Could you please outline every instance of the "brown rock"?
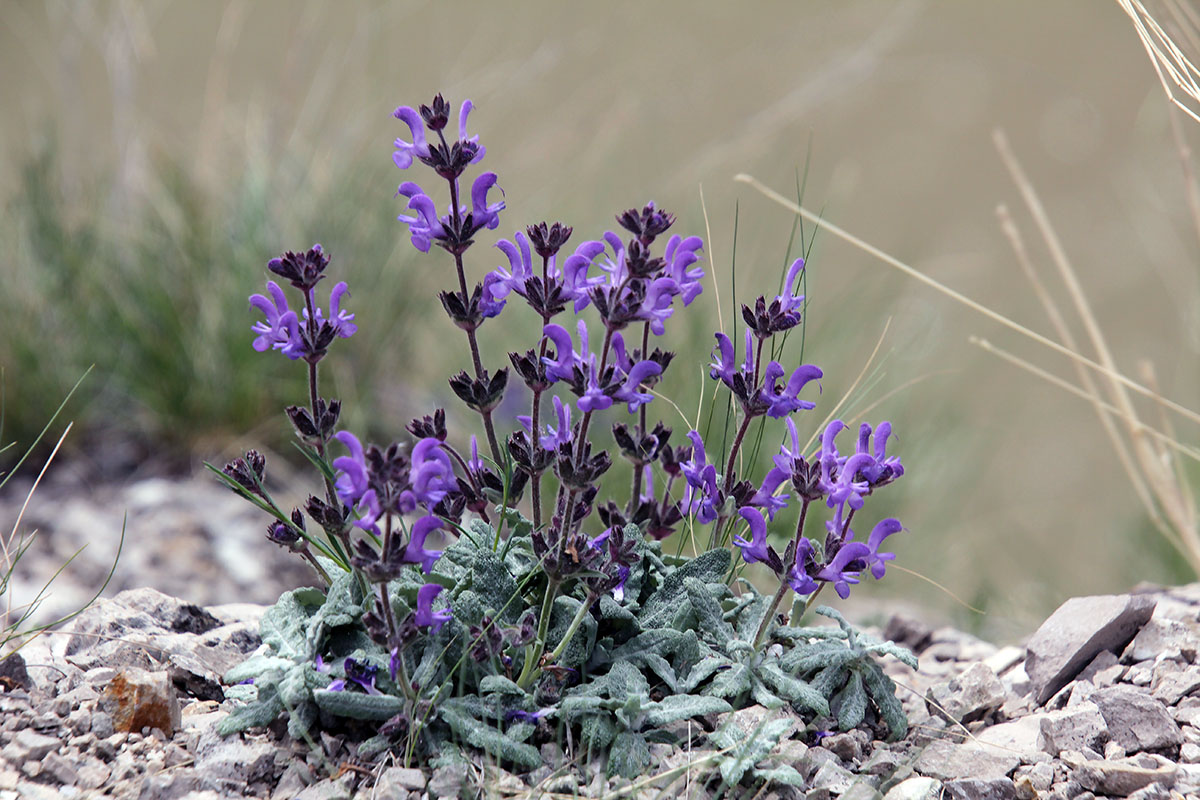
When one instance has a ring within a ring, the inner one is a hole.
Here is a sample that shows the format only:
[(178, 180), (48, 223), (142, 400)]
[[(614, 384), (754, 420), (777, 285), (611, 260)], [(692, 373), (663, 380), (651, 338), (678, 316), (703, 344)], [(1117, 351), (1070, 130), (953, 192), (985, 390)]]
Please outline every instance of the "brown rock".
[(180, 709), (174, 688), (166, 672), (148, 672), (131, 667), (118, 673), (109, 683), (100, 699), (100, 705), (112, 718), (114, 731), (137, 734), (144, 728), (158, 728), (170, 738), (180, 726)]

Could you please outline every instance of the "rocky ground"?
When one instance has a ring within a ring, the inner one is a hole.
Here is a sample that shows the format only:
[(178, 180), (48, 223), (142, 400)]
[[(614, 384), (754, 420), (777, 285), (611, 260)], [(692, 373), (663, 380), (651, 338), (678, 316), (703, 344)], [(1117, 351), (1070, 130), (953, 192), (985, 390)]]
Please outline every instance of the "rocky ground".
[[(236, 702), (225, 697), (220, 675), (259, 646), (257, 625), (264, 603), (308, 576), (269, 546), (256, 551), (261, 518), (243, 513), (235, 498), (201, 480), (185, 495), (153, 481), (128, 488), (118, 499), (65, 501), (40, 519), (51, 543), (33, 556), (50, 560), (74, 549), (77, 536), (101, 538), (120, 531), (121, 501), (130, 509), (129, 528), (159, 534), (132, 551), (115, 581), (118, 587), (132, 586), (139, 575), (183, 582), (199, 606), (149, 588), (132, 589), (100, 602), (69, 624), (67, 633), (43, 637), (22, 651), (24, 670), (13, 659), (0, 666), (0, 798), (122, 797), (158, 800), (252, 797), (291, 799), (568, 796), (715, 797), (721, 793), (706, 734), (729, 723), (751, 732), (771, 711), (756, 707), (688, 725), (685, 746), (653, 745), (654, 765), (637, 784), (604, 781), (601, 765), (567, 758), (553, 745), (543, 747), (546, 766), (522, 778), (489, 766), (443, 767), (430, 772), (356, 760), (354, 743), (327, 734), (310, 743), (292, 742), (278, 728), (222, 740), (214, 726)], [(1165, 591), (1148, 586), (1130, 595), (1070, 599), (1021, 646), (997, 647), (950, 628), (933, 629), (911, 618), (893, 617), (879, 634), (911, 647), (921, 658), (916, 672), (893, 660), (889, 665), (913, 727), (907, 739), (890, 745), (873, 740), (863, 731), (828, 736), (815, 745), (799, 724), (767, 759), (795, 766), (808, 787), (767, 786), (743, 792), (748, 796), (816, 800), (1008, 799), (1200, 796), (1200, 590), (1200, 584)], [(238, 537), (235, 570), (212, 551), (225, 537)], [(110, 556), (103, 541), (93, 567)], [(255, 601), (212, 606), (233, 597)], [(188, 537), (201, 537), (208, 547), (196, 547)]]

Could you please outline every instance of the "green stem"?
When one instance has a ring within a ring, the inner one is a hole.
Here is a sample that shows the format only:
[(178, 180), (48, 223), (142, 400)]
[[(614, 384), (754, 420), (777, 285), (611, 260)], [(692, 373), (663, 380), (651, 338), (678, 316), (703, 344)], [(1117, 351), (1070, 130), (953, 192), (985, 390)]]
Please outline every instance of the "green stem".
[(589, 592), (587, 598), (580, 607), (559, 644), (556, 647), (546, 658), (547, 662), (552, 663), (557, 660), (570, 642), (585, 618), (589, 611), (591, 606), (597, 598), (593, 593)]
[(763, 643), (771, 626), (771, 622), (778, 607), (789, 587), (786, 582), (781, 582), (779, 589), (775, 594), (765, 614), (760, 623), (753, 641), (753, 648), (757, 651)]
[(557, 580), (550, 580), (547, 585), (540, 614), (537, 635), (533, 644), (526, 648), (526, 659), (516, 684), (526, 690), (532, 681), (540, 671), (538, 664), (544, 651), (547, 633), (555, 599), (560, 585)]

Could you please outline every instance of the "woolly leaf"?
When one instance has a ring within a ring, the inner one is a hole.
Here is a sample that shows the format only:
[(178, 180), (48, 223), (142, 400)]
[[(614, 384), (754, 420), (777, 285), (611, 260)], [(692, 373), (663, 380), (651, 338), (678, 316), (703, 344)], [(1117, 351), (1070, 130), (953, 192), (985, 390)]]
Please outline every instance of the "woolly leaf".
[(533, 769), (541, 764), (541, 758), (538, 749), (528, 744), (514, 741), (501, 732), (481, 722), (463, 711), (460, 706), (452, 702), (445, 702), (438, 709), (439, 715), (460, 738), (472, 746), (481, 749), (500, 760), (507, 761), (527, 769)]
[(639, 664), (651, 670), (673, 692), (678, 692), (678, 680), (675, 671), (669, 662), (660, 655), (649, 653), (636, 660)]
[(754, 702), (768, 709), (776, 710), (785, 706), (786, 704), (784, 700), (775, 694), (761, 681), (756, 677), (752, 677), (751, 688), (751, 696)]
[(844, 731), (851, 730), (859, 725), (864, 719), (867, 705), (867, 694), (858, 670), (852, 670), (845, 685), (831, 703), (836, 709), (839, 728)]
[(305, 737), (316, 723), (318, 718), (318, 708), (313, 701), (309, 700), (291, 708), (287, 725), (288, 734), (291, 738), (298, 741)]
[(573, 720), (578, 716), (597, 711), (605, 707), (609, 701), (595, 695), (574, 695), (562, 698), (558, 710)]
[(834, 664), (824, 669), (811, 681), (810, 686), (825, 698), (830, 698), (844, 683), (849, 670), (843, 665)]
[(521, 610), (521, 604), (512, 598), (518, 593), (517, 585), (505, 565), (496, 554), (488, 550), (480, 550), (476, 555), (472, 570), (472, 589), (480, 595), (483, 603), (502, 619), (509, 622), (515, 622)]
[(688, 673), (686, 679), (680, 684), (684, 692), (692, 692), (703, 682), (723, 667), (730, 664), (729, 660), (723, 657), (715, 655), (708, 655), (695, 664)]
[[(587, 661), (593, 648), (597, 631), (597, 621), (589, 615), (585, 617), (558, 660), (559, 667), (578, 668)], [(582, 604), (578, 599), (567, 596), (559, 596), (554, 602), (550, 627), (547, 637), (549, 648), (555, 648), (566, 634), (575, 615)]]
[(783, 660), (784, 665), (791, 671), (800, 674), (806, 674), (833, 666), (846, 666), (862, 657), (861, 651), (856, 651), (841, 645), (835, 644), (829, 647), (796, 655), (796, 651), (786, 654)]
[(769, 598), (757, 596), (737, 618), (736, 637), (749, 642), (753, 641), (763, 617), (768, 612)]
[(667, 696), (661, 701), (651, 704), (646, 714), (646, 723), (657, 727), (671, 722), (708, 714), (729, 712), (733, 709), (726, 701), (717, 698), (682, 694)]
[(765, 782), (791, 786), (801, 789), (809, 788), (808, 783), (801, 774), (790, 765), (782, 764), (768, 769), (754, 768), (753, 773), (754, 778)]
[(515, 682), (506, 677), (499, 675), (487, 675), (479, 682), (479, 691), (483, 694), (487, 694), (491, 693), (509, 695), (517, 695), (522, 696), (526, 694), (525, 690), (521, 689)]
[(331, 691), (322, 689), (313, 691), (313, 698), (320, 709), (333, 715), (355, 719), (379, 721), (387, 720), (404, 710), (405, 700), (386, 694), (372, 695), (349, 691)]
[(292, 660), (306, 660), (310, 656), (307, 635), (310, 622), (326, 599), (318, 589), (302, 588), (283, 593), (275, 605), (266, 610), (260, 623), (260, 631), (263, 642), (279, 655)]
[(363, 741), (358, 747), (355, 754), (358, 759), (369, 760), (388, 749), (392, 745), (389, 738), (380, 734), (378, 734)]
[(627, 608), (621, 604), (617, 603), (610, 595), (606, 594), (601, 597), (599, 603), (599, 608), (601, 619), (608, 620), (613, 620), (623, 622), (636, 622), (636, 616)]
[(774, 662), (766, 662), (759, 669), (759, 677), (778, 694), (786, 700), (798, 706), (804, 707), (814, 712), (819, 716), (826, 716), (830, 713), (827, 700), (820, 692), (805, 682), (786, 674)]
[(669, 624), (679, 609), (679, 601), (684, 591), (684, 580), (690, 577), (705, 583), (722, 581), (730, 566), (731, 555), (729, 550), (722, 548), (704, 553), (676, 568), (667, 575), (659, 588), (646, 603), (638, 617), (643, 628), (665, 627)]
[(890, 655), (896, 658), (913, 669), (918, 669), (918, 659), (910, 650), (892, 642), (880, 642), (867, 645), (864, 649), (869, 652)]
[(581, 739), (585, 746), (594, 750), (603, 750), (609, 746), (617, 734), (616, 724), (612, 716), (606, 713), (597, 713), (585, 717), (580, 725)]
[(649, 761), (650, 757), (648, 745), (644, 737), (636, 733), (626, 731), (616, 735), (609, 751), (608, 773), (622, 776), (631, 780), (641, 775)]
[(722, 748), (732, 748), (730, 752), (721, 757), (718, 766), (725, 784), (730, 787), (736, 786), (742, 779), (745, 773), (766, 757), (793, 725), (792, 719), (779, 718), (766, 721), (751, 731), (747, 732), (731, 722), (709, 735), (710, 740)]
[(735, 663), (728, 669), (722, 670), (716, 673), (708, 689), (708, 694), (718, 697), (737, 697), (751, 691), (752, 687), (752, 677), (749, 668), (743, 664)]
[(234, 685), (239, 684), (249, 679), (256, 679), (272, 671), (285, 671), (294, 667), (296, 662), (289, 658), (261, 654), (252, 656), (245, 661), (229, 669), (222, 678), (226, 684)]
[(719, 642), (728, 640), (733, 637), (733, 629), (723, 618), (723, 613), (720, 605), (708, 590), (705, 584), (694, 578), (688, 577), (684, 579), (684, 588), (697, 619), (697, 630), (711, 640)]
[(647, 680), (636, 667), (626, 661), (620, 661), (614, 664), (608, 675), (608, 693), (611, 698), (623, 701), (626, 697), (634, 695), (648, 695), (650, 690)]
[[(331, 628), (350, 624), (358, 620), (364, 612), (360, 602), (356, 602), (356, 595), (360, 595), (359, 587), (353, 574), (348, 572), (340, 572), (335, 574), (326, 594), (326, 599), (315, 615), (309, 627), (310, 638), (325, 628)], [(314, 647), (319, 642), (312, 641)]]
[(276, 689), (271, 683), (260, 687), (257, 701), (237, 708), (217, 724), (218, 735), (226, 736), (257, 727), (264, 727), (273, 722), (284, 709)]
[(883, 671), (881, 667), (872, 661), (863, 672), (862, 678), (867, 690), (878, 709), (882, 718), (889, 728), (889, 741), (898, 741), (908, 733), (908, 721), (900, 701), (895, 695), (895, 684)]

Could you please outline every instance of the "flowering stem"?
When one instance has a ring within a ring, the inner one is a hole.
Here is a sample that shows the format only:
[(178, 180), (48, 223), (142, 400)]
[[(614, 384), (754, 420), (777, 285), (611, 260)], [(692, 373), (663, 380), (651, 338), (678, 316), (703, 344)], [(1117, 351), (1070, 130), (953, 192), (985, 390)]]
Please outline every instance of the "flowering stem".
[[(641, 491), (642, 471), (641, 465), (635, 463), (633, 471), (631, 497), (627, 510), (631, 517), (637, 508)], [(645, 434), (647, 420), (647, 408), (645, 403), (639, 407), (639, 415), (634, 440), (639, 443)], [(643, 329), (641, 355), (643, 359), (647, 358), (650, 326), (648, 322), (644, 322)], [(643, 384), (639, 384), (635, 391), (640, 391)]]
[[(541, 523), (541, 484), (542, 472), (531, 475), (531, 497), (533, 530), (539, 530)], [(535, 448), (539, 448), (538, 432), (540, 423), (540, 399), (542, 392), (535, 389), (532, 393), (531, 426), (530, 440), (529, 447), (535, 452)], [(543, 338), (542, 350), (545, 350), (545, 339)]]
[[(498, 463), (502, 462), (501, 453), (496, 436), (490, 410), (480, 410), (493, 459)], [(469, 344), (476, 380), (482, 380), (484, 372), (481, 359), (475, 330), (467, 327), (466, 332)], [(470, 295), (467, 289), (464, 266), (461, 253), (454, 253), (456, 269), (463, 301), (469, 301)], [(456, 188), (452, 183), (452, 193), (456, 195)], [(457, 209), (456, 196), (452, 204)]]
[(597, 598), (596, 594), (590, 591), (576, 613), (562, 639), (556, 647), (545, 659), (549, 663), (556, 662), (570, 642), (590, 610), (591, 606)]
[(526, 648), (526, 659), (516, 684), (525, 690), (540, 671), (538, 664), (544, 651), (547, 633), (555, 599), (560, 583), (551, 577), (548, 581), (541, 610), (536, 638), (532, 645)]
[[(723, 484), (722, 492), (727, 495), (733, 485), (734, 467), (736, 457), (743, 442), (746, 433), (754, 416), (747, 413), (737, 432), (728, 457)], [(722, 510), (713, 527), (709, 545), (709, 549), (716, 549), (722, 530), (730, 514)]]
[(775, 612), (789, 587), (785, 581), (781, 581), (780, 587), (775, 594), (764, 615), (757, 630), (752, 646), (756, 651), (762, 645), (770, 628)]

